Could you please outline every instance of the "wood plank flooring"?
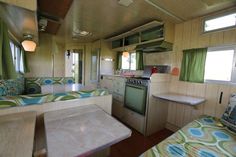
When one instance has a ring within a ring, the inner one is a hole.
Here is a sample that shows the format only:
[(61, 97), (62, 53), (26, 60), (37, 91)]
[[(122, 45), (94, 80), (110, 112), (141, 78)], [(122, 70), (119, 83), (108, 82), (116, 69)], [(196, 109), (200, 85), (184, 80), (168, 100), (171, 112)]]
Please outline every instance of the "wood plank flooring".
[(169, 130), (165, 129), (162, 130), (150, 136), (146, 137), (134, 130), (132, 130), (132, 135), (131, 137), (120, 142), (112, 146), (111, 147), (110, 157), (137, 157), (147, 150), (153, 146), (157, 144), (166, 138), (173, 134), (173, 132)]

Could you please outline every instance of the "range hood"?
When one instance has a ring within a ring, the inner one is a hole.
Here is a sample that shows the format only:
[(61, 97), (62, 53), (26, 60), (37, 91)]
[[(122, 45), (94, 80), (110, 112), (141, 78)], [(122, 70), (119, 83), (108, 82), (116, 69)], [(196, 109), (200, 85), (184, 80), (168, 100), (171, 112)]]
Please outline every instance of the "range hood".
[(161, 41), (157, 41), (144, 44), (140, 44), (136, 46), (135, 50), (138, 51), (143, 51), (145, 53), (161, 52), (172, 51), (173, 44), (169, 42), (162, 40)]

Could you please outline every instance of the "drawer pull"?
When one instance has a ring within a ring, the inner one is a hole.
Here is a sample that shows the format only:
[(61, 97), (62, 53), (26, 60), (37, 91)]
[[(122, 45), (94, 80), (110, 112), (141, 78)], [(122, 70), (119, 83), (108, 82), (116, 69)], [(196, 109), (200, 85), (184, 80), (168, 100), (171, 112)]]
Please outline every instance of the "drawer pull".
[(223, 103), (222, 102), (222, 100), (223, 92), (220, 93), (219, 104)]

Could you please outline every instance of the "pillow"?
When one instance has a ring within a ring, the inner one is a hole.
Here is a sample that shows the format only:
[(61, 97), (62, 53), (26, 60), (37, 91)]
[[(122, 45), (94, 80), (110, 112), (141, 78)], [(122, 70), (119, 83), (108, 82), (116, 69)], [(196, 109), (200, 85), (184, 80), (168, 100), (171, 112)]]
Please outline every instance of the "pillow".
[(226, 110), (222, 116), (221, 120), (224, 125), (225, 125), (231, 130), (235, 132), (236, 132), (236, 93), (233, 93), (230, 98), (229, 104), (227, 108), (226, 109)]

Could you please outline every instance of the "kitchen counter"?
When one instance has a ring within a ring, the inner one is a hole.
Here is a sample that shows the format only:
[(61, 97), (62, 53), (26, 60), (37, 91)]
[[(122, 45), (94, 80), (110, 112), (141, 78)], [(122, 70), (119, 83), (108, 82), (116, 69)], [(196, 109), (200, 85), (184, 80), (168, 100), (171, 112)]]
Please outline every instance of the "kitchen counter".
[(22, 113), (10, 114), (8, 115), (0, 116), (0, 156), (3, 157), (32, 157), (33, 145), (35, 128), (36, 116), (36, 112), (24, 112)]
[(44, 114), (44, 118), (46, 134), (47, 143), (48, 157), (62, 157), (87, 156), (96, 152), (104, 149), (114, 144), (131, 136), (131, 130), (115, 119), (106, 113), (101, 109), (95, 105), (88, 105), (74, 108), (56, 111), (48, 112)]
[(184, 104), (193, 106), (198, 105), (206, 101), (204, 100), (206, 99), (202, 98), (189, 96), (183, 95), (172, 93), (166, 93), (164, 94), (153, 94), (154, 97), (166, 100), (175, 102)]

